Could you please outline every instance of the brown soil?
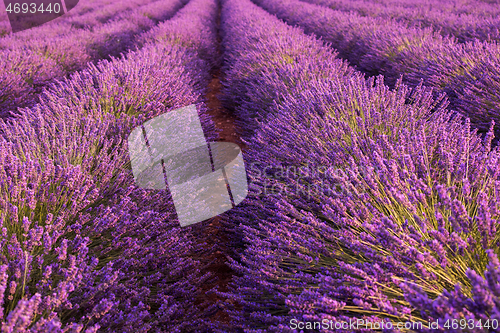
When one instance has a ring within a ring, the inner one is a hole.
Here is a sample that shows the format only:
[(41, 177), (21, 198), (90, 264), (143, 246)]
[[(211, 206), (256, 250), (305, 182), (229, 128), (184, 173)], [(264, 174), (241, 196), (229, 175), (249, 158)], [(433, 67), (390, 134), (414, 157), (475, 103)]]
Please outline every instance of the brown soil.
[[(203, 262), (211, 262), (207, 269), (216, 278), (215, 282), (206, 285), (203, 292), (206, 292), (215, 288), (219, 291), (224, 292), (228, 291), (228, 285), (231, 280), (233, 275), (233, 270), (226, 264), (226, 260), (228, 238), (224, 231), (219, 217), (215, 217), (202, 223), (199, 230), (203, 230), (203, 239), (206, 243), (208, 248), (215, 246), (216, 250), (211, 252), (208, 256), (204, 258)], [(209, 84), (205, 99), (209, 114), (217, 129), (220, 130), (217, 141), (237, 143), (243, 151), (246, 147), (237, 133), (237, 128), (235, 124), (236, 118), (231, 110), (226, 110), (222, 104), (218, 97), (222, 88), (221, 82), (222, 78), (222, 74), (220, 68), (215, 68), (212, 72), (212, 78)], [(220, 309), (214, 316), (210, 318), (212, 323), (216, 323), (229, 324), (229, 317), (224, 308), (230, 301), (214, 293), (204, 294), (204, 297), (199, 302), (208, 301), (212, 304), (218, 303), (221, 305)], [(221, 39), (219, 34), (218, 43), (219, 56), (223, 56), (220, 50)], [(217, 21), (217, 26), (220, 27), (220, 3)]]
[(236, 118), (232, 112), (225, 110), (217, 96), (220, 92), (222, 87), (221, 82), (221, 75), (220, 69), (216, 69), (212, 74), (212, 78), (208, 87), (208, 92), (205, 97), (207, 101), (206, 105), (209, 109), (209, 113), (217, 128), (218, 129), (223, 131), (219, 133), (218, 141), (237, 143), (244, 151), (245, 145), (241, 140), (237, 133), (237, 129), (235, 123)]

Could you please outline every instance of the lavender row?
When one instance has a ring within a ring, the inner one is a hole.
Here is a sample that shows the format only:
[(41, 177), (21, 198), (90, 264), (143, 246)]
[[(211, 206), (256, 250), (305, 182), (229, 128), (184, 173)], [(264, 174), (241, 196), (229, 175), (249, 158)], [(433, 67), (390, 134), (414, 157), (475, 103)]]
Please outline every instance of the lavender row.
[[(250, 37), (241, 40), (247, 26), (233, 27), (235, 21), (242, 19), (236, 14), (224, 14), (222, 18), (222, 33), (224, 40), (224, 64), (223, 68), (226, 78), (222, 83), (224, 92), (221, 98), (229, 109), (235, 108), (238, 124), (242, 131), (243, 136), (249, 138), (266, 118), (268, 113), (272, 112), (275, 101), (280, 102), (284, 100), (283, 94), (292, 90), (306, 88), (314, 78), (322, 73), (336, 73), (336, 75), (352, 75), (355, 71), (337, 58), (335, 53), (320, 42), (304, 34), (299, 28), (288, 27), (272, 15), (268, 14), (261, 10), (253, 9), (261, 21), (265, 22), (260, 29), (256, 29), (257, 23), (247, 22)], [(276, 41), (276, 35), (280, 36), (281, 40)], [(283, 31), (290, 31), (284, 35)]]
[[(81, 28), (86, 27), (90, 28), (94, 26), (103, 24), (113, 20), (117, 20), (125, 18), (139, 8), (145, 8), (153, 4), (158, 3), (158, 1), (144, 0), (133, 0), (135, 1), (117, 2), (112, 2), (106, 5), (101, 5), (97, 3), (93, 5), (94, 9), (91, 11), (82, 15), (76, 14), (69, 16), (62, 16), (60, 20), (57, 24), (65, 24)], [(72, 10), (68, 13), (72, 14)]]
[[(79, 6), (65, 15), (49, 23), (30, 30), (37, 31), (37, 34), (49, 37), (60, 35), (62, 30), (60, 29), (76, 28), (80, 29), (85, 28), (92, 30), (94, 26), (100, 26), (111, 21), (127, 19), (131, 15), (141, 14), (153, 20), (162, 21), (161, 11), (157, 11), (163, 6), (161, 1), (155, 0), (138, 0), (123, 2), (113, 2), (107, 3), (107, 0), (100, 0), (100, 2), (95, 1), (92, 5), (92, 9), (87, 7), (80, 9)], [(21, 38), (26, 38), (24, 32), (15, 34)]]
[[(457, 3), (457, 1), (441, 1), (437, 2), (433, 0), (420, 0), (416, 1), (402, 0), (387, 1), (383, 0), (374, 2), (369, 0), (352, 0), (352, 5), (355, 10), (360, 9), (365, 14), (370, 16), (378, 14), (382, 10), (391, 10), (391, 8), (401, 10), (418, 10), (419, 13), (429, 13), (433, 11), (438, 12), (447, 12), (452, 15), (463, 16), (472, 15), (483, 18), (492, 18), (496, 16), (500, 13), (500, 8), (495, 4), (479, 0), (477, 1), (474, 0)], [(328, 0), (333, 5), (340, 9), (347, 4), (344, 0)], [(362, 7), (366, 7), (366, 9), (362, 10)]]
[(462, 44), (436, 34), (430, 29), (407, 28), (393, 22), (375, 18), (363, 17), (353, 13), (346, 13), (296, 0), (285, 1), (281, 0), (254, 0), (258, 4), (291, 24), (299, 25), (307, 32), (321, 37), (339, 51), (341, 55), (369, 75), (383, 74), (388, 84), (392, 87), (400, 76), (411, 86), (417, 86), (422, 79), (426, 86), (433, 87), (437, 93), (446, 92), (450, 100), (451, 108), (470, 118), (473, 125), (484, 133), (488, 131), (492, 120), (500, 125), (500, 86), (495, 80), (500, 68), (500, 45), (494, 43), (478, 42)]
[[(126, 143), (131, 130), (149, 118), (192, 103), (198, 104), (203, 125), (209, 139), (214, 139), (216, 134), (202, 101), (205, 86), (209, 80), (210, 63), (200, 57), (209, 42), (215, 43), (213, 24), (217, 8), (215, 0), (193, 0), (168, 21), (155, 30), (163, 39), (146, 43), (141, 50), (129, 53), (120, 60), (102, 61), (49, 88), (35, 107), (23, 109), (12, 124), (1, 121), (0, 126), (4, 134), (0, 141), (0, 206), (1, 236), (0, 294), (3, 331), (56, 332), (94, 332), (98, 331), (135, 332), (205, 332), (211, 327), (206, 318), (215, 308), (202, 302), (204, 285), (213, 277), (203, 272), (207, 262), (202, 259), (210, 249), (193, 237), (196, 228), (180, 228), (168, 192), (136, 188), (130, 167)], [(201, 44), (189, 43), (198, 32)]]
[(486, 17), (486, 18), (471, 14), (454, 14), (440, 9), (440, 3), (436, 3), (432, 8), (427, 10), (419, 7), (411, 8), (403, 8), (395, 5), (387, 7), (378, 3), (362, 1), (328, 0), (305, 0), (307, 2), (328, 7), (335, 10), (346, 11), (353, 11), (363, 16), (369, 16), (387, 20), (393, 19), (406, 25), (420, 27), (430, 27), (435, 31), (444, 36), (452, 36), (456, 37), (458, 41), (463, 43), (469, 41), (479, 40), (496, 41), (500, 40), (500, 30), (499, 32), (500, 20), (498, 17)]
[[(195, 5), (189, 6), (180, 10), (179, 15), (183, 17), (181, 22), (176, 18), (165, 22), (140, 35), (137, 39), (137, 45), (141, 47), (146, 44), (151, 43), (161, 43), (178, 44), (190, 48), (195, 47), (199, 57), (209, 63), (211, 67), (218, 65), (218, 54), (213, 40), (215, 35), (217, 34), (216, 17), (214, 6), (212, 2), (206, 2), (197, 5), (202, 7), (194, 7)], [(187, 26), (183, 26), (185, 21), (192, 22)]]
[[(499, 319), (497, 282), (500, 276), (498, 232), (500, 180), (499, 151), (491, 148), (492, 130), (484, 141), (459, 117), (446, 110), (446, 103), (434, 99), (430, 91), (422, 87), (411, 89), (399, 82), (392, 91), (379, 79), (366, 79), (335, 58), (322, 43), (283, 23), (246, 0), (225, 0), (222, 12), (226, 66), (225, 97), (245, 121), (257, 116), (245, 155), (249, 179), (250, 196), (224, 218), (226, 228), (234, 231), (233, 246), (241, 246), (229, 263), (236, 272), (229, 293), (221, 293), (239, 305), (229, 310), (235, 330), (250, 332), (294, 332), (293, 323), (326, 321), (333, 331), (343, 331), (334, 325), (361, 319), (387, 325), (391, 321), (410, 321), (424, 323), (439, 320), (443, 326), (445, 318), (490, 319)], [(358, 327), (347, 331), (370, 332), (369, 328)]]
[[(23, 36), (24, 44), (19, 41), (17, 37), (5, 38), (0, 41), (4, 49), (0, 52), (1, 56), (0, 67), (0, 115), (4, 117), (19, 107), (29, 106), (37, 102), (38, 95), (44, 87), (76, 70), (83, 69), (89, 62), (112, 56), (117, 56), (122, 52), (134, 46), (137, 35), (152, 28), (158, 21), (172, 17), (188, 0), (162, 0), (158, 2), (146, 5), (137, 9), (128, 17), (88, 29), (70, 29), (59, 27), (66, 32), (60, 35), (43, 39), (37, 38), (39, 31), (35, 30), (27, 33)], [(155, 13), (155, 21), (145, 16), (149, 13)]]
[[(378, 3), (387, 7), (393, 7), (395, 6), (403, 8), (420, 8), (427, 11), (433, 10), (440, 10), (459, 15), (468, 14), (476, 15), (482, 17), (496, 17), (500, 12), (500, 8), (495, 4), (495, 0), (491, 1), (476, 0), (464, 1), (457, 1), (451, 0), (439, 1), (439, 3), (433, 0), (421, 0), (417, 1), (407, 0), (379, 0)], [(371, 2), (371, 0), (367, 0), (366, 2)]]

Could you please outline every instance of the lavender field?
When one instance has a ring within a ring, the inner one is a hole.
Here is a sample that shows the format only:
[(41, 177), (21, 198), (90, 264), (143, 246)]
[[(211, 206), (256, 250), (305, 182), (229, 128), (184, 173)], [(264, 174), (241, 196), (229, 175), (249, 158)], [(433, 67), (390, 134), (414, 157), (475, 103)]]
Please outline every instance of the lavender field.
[[(216, 332), (500, 332), (500, 2), (483, 0), (81, 0), (75, 9), (44, 25), (12, 34), (5, 8), (1, 8), (0, 31), (0, 332)], [(219, 216), (181, 228), (171, 191), (140, 188), (135, 182), (126, 139), (133, 130), (152, 118), (192, 104), (196, 106), (207, 141), (233, 142), (242, 147), (249, 191), (245, 201)]]

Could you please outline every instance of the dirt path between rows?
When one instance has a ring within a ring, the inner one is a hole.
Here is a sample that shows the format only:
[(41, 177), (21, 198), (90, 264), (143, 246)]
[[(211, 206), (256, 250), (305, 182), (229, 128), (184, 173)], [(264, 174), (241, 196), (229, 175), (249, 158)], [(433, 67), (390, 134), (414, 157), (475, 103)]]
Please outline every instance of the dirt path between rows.
[[(215, 282), (206, 286), (204, 293), (215, 288), (219, 291), (224, 292), (228, 291), (228, 285), (233, 275), (233, 271), (226, 263), (227, 259), (225, 254), (229, 253), (227, 246), (228, 242), (228, 237), (224, 230), (219, 217), (215, 217), (202, 223), (203, 236), (208, 248), (215, 247), (215, 251), (211, 251), (209, 257), (204, 259), (211, 263), (207, 270), (216, 278)], [(219, 98), (222, 88), (223, 73), (221, 71), (222, 61), (213, 70), (211, 74), (212, 77), (205, 98), (208, 112), (217, 129), (220, 130), (219, 136), (217, 141), (237, 143), (244, 152), (245, 145), (237, 133), (238, 130), (235, 124), (236, 117), (232, 111), (224, 108)], [(212, 304), (218, 303), (221, 309), (213, 316), (210, 319), (213, 324), (220, 323), (218, 324), (227, 325), (230, 319), (225, 310), (225, 306), (229, 301), (214, 293), (208, 293), (204, 297), (203, 301), (208, 301)], [(219, 1), (218, 7), (217, 22), (218, 37), (217, 38), (217, 48), (219, 60), (223, 56), (222, 52), (220, 30), (220, 21), (221, 5)]]
[(220, 68), (217, 68), (212, 74), (212, 78), (208, 88), (208, 92), (205, 97), (207, 101), (206, 105), (209, 109), (209, 113), (217, 129), (221, 130), (218, 141), (225, 142), (230, 142), (238, 144), (243, 151), (245, 149), (245, 145), (237, 133), (237, 128), (235, 124), (236, 118), (231, 110), (228, 110), (223, 107), (221, 101), (217, 98), (222, 88), (221, 79), (222, 81), (222, 74)]

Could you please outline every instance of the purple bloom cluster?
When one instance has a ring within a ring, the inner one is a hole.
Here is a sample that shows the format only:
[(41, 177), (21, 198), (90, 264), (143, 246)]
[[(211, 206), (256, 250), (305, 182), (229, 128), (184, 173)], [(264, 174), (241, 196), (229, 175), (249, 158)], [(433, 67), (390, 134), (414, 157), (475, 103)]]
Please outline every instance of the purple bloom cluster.
[[(216, 0), (192, 0), (169, 21), (158, 26), (138, 51), (128, 53), (123, 58), (102, 61), (52, 86), (41, 95), (39, 104), (22, 110), (8, 122), (0, 121), (0, 225), (1, 239), (0, 292), (2, 332), (101, 332), (201, 332), (209, 330), (208, 315), (217, 310), (216, 306), (202, 301), (205, 285), (214, 278), (203, 270), (209, 264), (204, 258), (213, 250), (199, 239), (195, 227), (180, 228), (168, 191), (145, 190), (135, 186), (126, 147), (127, 137), (131, 130), (150, 118), (176, 108), (195, 103), (199, 107), (201, 120), (209, 140), (214, 140), (217, 134), (207, 114), (203, 99), (204, 90), (210, 78), (211, 62), (203, 56), (215, 50), (216, 35), (214, 27), (217, 5)], [(179, 28), (192, 25), (192, 30)]]
[[(83, 20), (79, 23), (72, 17), (66, 21), (58, 22), (3, 37), (0, 42), (0, 117), (5, 117), (19, 107), (33, 106), (38, 100), (38, 96), (43, 88), (58, 79), (62, 79), (71, 72), (85, 68), (89, 62), (95, 62), (101, 59), (116, 56), (134, 46), (137, 35), (152, 28), (158, 21), (170, 18), (188, 1), (185, 0), (163, 0), (151, 3), (142, 3), (139, 7), (124, 13), (119, 12), (124, 9), (122, 5), (104, 7), (115, 16), (105, 15), (98, 16), (99, 12), (92, 12), (85, 15), (87, 20)], [(91, 27), (87, 26), (96, 23)]]
[[(53, 21), (56, 25), (69, 24), (74, 27), (90, 27), (97, 26), (110, 21), (120, 20), (130, 15), (134, 15), (138, 11), (143, 12), (146, 16), (155, 15), (156, 13), (149, 9), (154, 8), (161, 11), (165, 4), (160, 0), (153, 1), (135, 0), (124, 2), (120, 2), (100, 0), (95, 0), (91, 2), (79, 3), (77, 7), (65, 15)], [(43, 27), (44, 31), (47, 27), (46, 25)]]
[(302, 90), (307, 88), (312, 80), (319, 75), (324, 75), (325, 81), (331, 77), (330, 73), (334, 73), (338, 76), (354, 73), (353, 69), (337, 58), (335, 53), (320, 41), (307, 36), (298, 28), (288, 26), (271, 15), (255, 7), (251, 7), (254, 19), (250, 20), (243, 16), (230, 12), (226, 14), (229, 9), (225, 9), (221, 15), (222, 33), (224, 44), (224, 67), (225, 79), (222, 83), (224, 87), (222, 99), (229, 109), (235, 107), (236, 115), (240, 118), (239, 123), (243, 135), (249, 137), (259, 125), (274, 108), (275, 103), (284, 100), (284, 95), (293, 90)]
[(466, 11), (467, 9), (471, 10), (471, 7), (464, 8), (460, 5), (461, 12), (457, 14), (453, 13), (453, 7), (450, 6), (450, 2), (433, 2), (431, 6), (426, 6), (426, 1), (418, 1), (414, 3), (415, 6), (409, 8), (401, 6), (397, 2), (390, 5), (376, 2), (369, 2), (361, 0), (352, 1), (344, 0), (306, 0), (306, 2), (329, 7), (333, 9), (347, 12), (354, 11), (363, 16), (369, 16), (389, 20), (393, 19), (398, 22), (411, 26), (422, 27), (431, 27), (435, 31), (444, 36), (455, 36), (459, 42), (463, 42), (472, 41), (476, 39), (492, 41), (496, 41), (500, 40), (500, 32), (499, 28), (500, 20), (494, 13), (499, 6), (489, 5), (487, 9), (491, 16), (484, 17), (480, 15)]
[[(192, 6), (187, 6), (180, 10), (178, 16), (159, 25), (149, 31), (142, 34), (137, 39), (137, 44), (142, 45), (153, 42), (158, 43), (178, 44), (196, 51), (198, 56), (213, 66), (217, 65), (219, 60), (215, 44), (213, 41), (217, 33), (216, 19), (217, 15), (213, 2), (206, 1), (198, 4), (195, 11)], [(184, 24), (186, 21), (191, 22), (189, 25)]]
[[(433, 99), (433, 93), (420, 85), (412, 89), (398, 81), (392, 91), (379, 79), (366, 79), (334, 57), (322, 43), (285, 24), (247, 0), (225, 0), (222, 12), (223, 41), (226, 52), (226, 103), (231, 103), (244, 122), (254, 119), (247, 134), (247, 164), (265, 165), (267, 170), (279, 170), (282, 166), (327, 165), (331, 172), (322, 171), (298, 177), (286, 173), (249, 171), (249, 181), (255, 186), (245, 201), (224, 218), (226, 228), (232, 231), (234, 251), (230, 264), (238, 274), (234, 276), (229, 293), (221, 293), (240, 305), (229, 310), (234, 327), (247, 332), (292, 332), (290, 320), (339, 322), (357, 318), (374, 321), (414, 321), (427, 325), (428, 321), (450, 318), (474, 320), (498, 318), (498, 276), (499, 233), (500, 153), (498, 148), (492, 148), (493, 130), (491, 126), (484, 140), (471, 128), (469, 121), (447, 110), (446, 101)], [(327, 184), (337, 192), (310, 196), (295, 192), (279, 196), (263, 195), (256, 189), (266, 183), (315, 187)], [(475, 328), (480, 333), (488, 330)]]
[[(421, 0), (417, 1), (405, 0), (377, 0), (378, 3), (387, 7), (398, 7), (411, 9), (412, 8), (421, 8), (422, 10), (431, 11), (434, 7), (436, 11), (446, 11), (452, 14), (469, 14), (476, 15), (479, 17), (496, 17), (500, 12), (500, 8), (495, 4), (495, 0), (472, 0), (458, 4), (455, 0), (445, 0), (437, 2), (433, 0)], [(337, 0), (342, 1), (344, 0)]]
[[(405, 82), (416, 87), (422, 79), (426, 86), (433, 87), (437, 93), (447, 92), (450, 100), (451, 108), (470, 118), (473, 125), (484, 133), (488, 131), (492, 120), (500, 125), (500, 105), (498, 104), (497, 87), (485, 84), (484, 80), (476, 80), (482, 75), (495, 77), (496, 68), (500, 67), (500, 44), (477, 41), (465, 43), (457, 43), (455, 39), (439, 35), (430, 28), (407, 27), (403, 24), (381, 18), (363, 17), (352, 12), (348, 13), (295, 0), (254, 0), (257, 4), (289, 23), (302, 27), (305, 32), (319, 36), (336, 48), (340, 56), (370, 75), (383, 74), (390, 87), (394, 86), (402, 74)], [(481, 103), (485, 96), (492, 101), (488, 104), (482, 103), (480, 108), (473, 106)]]

